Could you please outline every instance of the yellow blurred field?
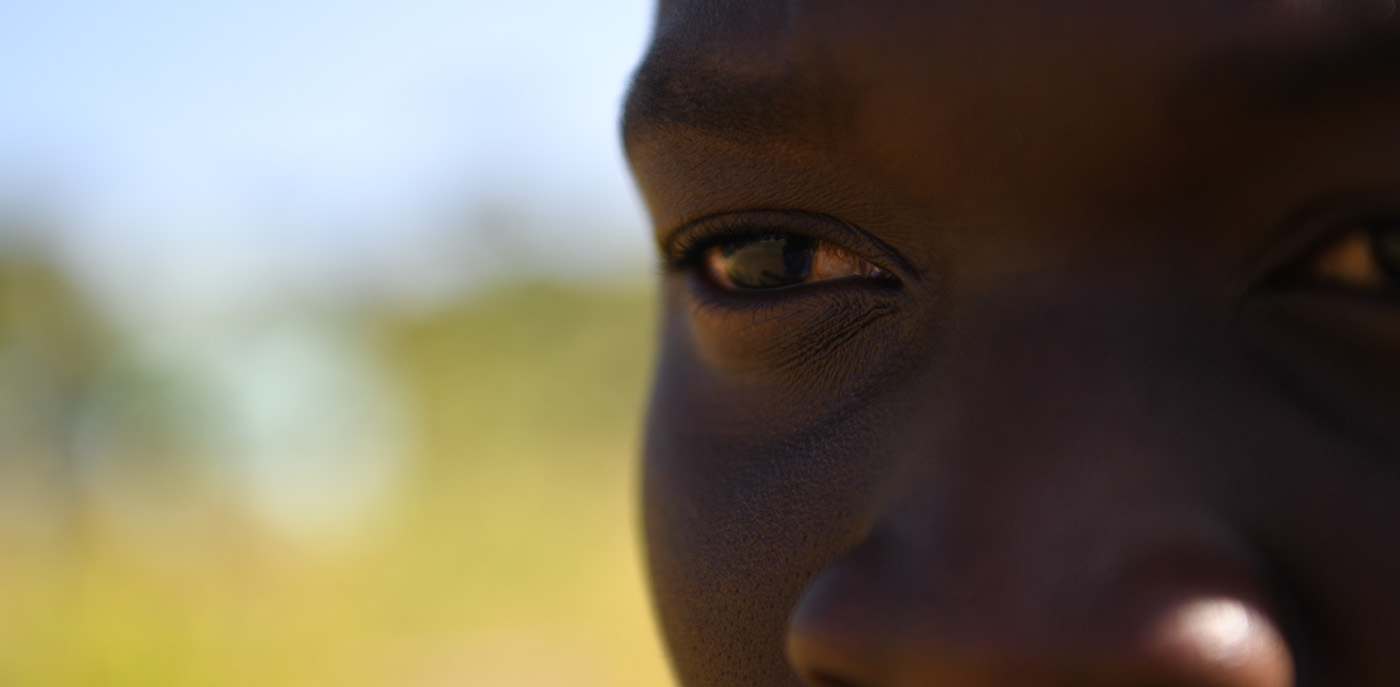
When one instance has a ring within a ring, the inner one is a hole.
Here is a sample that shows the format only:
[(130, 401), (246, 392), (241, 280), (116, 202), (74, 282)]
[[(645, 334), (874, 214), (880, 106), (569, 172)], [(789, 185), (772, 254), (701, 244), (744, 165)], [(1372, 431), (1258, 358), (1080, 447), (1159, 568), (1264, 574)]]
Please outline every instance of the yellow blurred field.
[[(77, 419), (48, 444), (32, 423), (49, 416), (27, 411), (33, 394), (0, 394), (0, 429), (12, 433), (0, 460), (6, 501), (0, 515), (0, 685), (329, 685), (654, 686), (669, 682), (648, 612), (634, 519), (635, 461), (652, 344), (653, 302), (646, 287), (522, 285), (497, 289), (453, 305), (418, 311), (384, 309), (336, 315), (351, 324), (360, 358), (378, 381), (320, 395), (303, 413), (330, 428), (330, 438), (308, 435), (308, 451), (357, 450), (365, 406), (389, 413), (395, 439), (365, 449), (396, 452), (376, 474), (374, 493), (312, 528), (295, 526), (298, 493), (310, 500), (337, 466), (297, 478), (311, 483), (277, 495), (280, 511), (259, 510), (263, 491), (293, 464), (254, 469), (219, 455), (219, 408), (216, 394), (153, 393), (148, 364), (141, 384), (110, 381), (130, 358), (116, 339), (87, 371), (49, 372), (73, 386)], [(36, 296), (10, 281), (8, 310), (0, 310), (0, 352), (9, 346), (13, 381), (21, 344), (46, 326), (15, 312), (16, 299)], [(299, 437), (294, 433), (265, 456), (294, 464)], [(88, 442), (72, 465), (63, 466), (65, 440)]]

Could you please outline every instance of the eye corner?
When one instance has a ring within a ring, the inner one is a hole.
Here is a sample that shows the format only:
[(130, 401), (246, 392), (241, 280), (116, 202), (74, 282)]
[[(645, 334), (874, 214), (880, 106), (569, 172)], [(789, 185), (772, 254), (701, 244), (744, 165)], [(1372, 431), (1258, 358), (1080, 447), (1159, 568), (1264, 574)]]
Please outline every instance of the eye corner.
[(711, 220), (707, 218), (686, 224), (669, 233), (658, 247), (663, 270), (669, 273), (681, 272), (702, 266), (709, 251), (726, 243), (747, 240), (758, 240), (778, 232), (747, 225), (726, 223), (718, 226)]

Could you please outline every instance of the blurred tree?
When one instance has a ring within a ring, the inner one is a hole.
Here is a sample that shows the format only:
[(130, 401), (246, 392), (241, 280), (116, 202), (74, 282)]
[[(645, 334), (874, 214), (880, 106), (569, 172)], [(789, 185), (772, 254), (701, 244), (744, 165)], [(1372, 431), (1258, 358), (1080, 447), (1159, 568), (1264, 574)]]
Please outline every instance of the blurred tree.
[[(28, 510), (31, 517), (2, 517), (0, 521), (12, 525), (73, 527), (77, 524), (84, 470), (74, 444), (83, 404), (107, 360), (113, 334), (91, 303), (56, 264), (33, 245), (11, 241), (0, 247), (0, 477), (3, 508)], [(7, 236), (43, 235), (39, 226), (11, 221), (4, 231)], [(43, 508), (51, 518), (33, 518), (35, 508)]]

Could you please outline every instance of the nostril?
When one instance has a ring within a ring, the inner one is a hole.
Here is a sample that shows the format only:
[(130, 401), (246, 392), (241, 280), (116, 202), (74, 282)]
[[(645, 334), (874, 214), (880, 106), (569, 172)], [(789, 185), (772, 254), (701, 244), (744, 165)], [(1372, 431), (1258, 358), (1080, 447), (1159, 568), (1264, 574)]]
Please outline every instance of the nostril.
[(789, 664), (807, 687), (874, 687), (879, 681), (874, 674), (878, 661), (871, 651), (872, 647), (858, 635), (837, 631), (822, 631), (823, 628), (806, 626), (790, 635), (787, 649)]

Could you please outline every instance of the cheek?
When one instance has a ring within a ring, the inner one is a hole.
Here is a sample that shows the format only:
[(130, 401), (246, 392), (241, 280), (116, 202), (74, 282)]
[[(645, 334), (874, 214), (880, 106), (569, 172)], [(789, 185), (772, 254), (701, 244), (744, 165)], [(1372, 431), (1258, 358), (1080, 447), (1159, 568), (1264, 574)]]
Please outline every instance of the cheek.
[(726, 375), (703, 363), (685, 341), (670, 341), (661, 363), (648, 424), (644, 481), (644, 516), (654, 595), (673, 658), (686, 684), (781, 684), (794, 679), (783, 657), (788, 616), (810, 578), (860, 540), (870, 517), (875, 486), (871, 480), (890, 448), (881, 446), (879, 411), (869, 402), (820, 411), (726, 382)]
[(1400, 548), (1394, 544), (1400, 529), (1400, 447), (1355, 439), (1340, 442), (1335, 434), (1301, 423), (1277, 423), (1273, 427), (1276, 436), (1267, 466), (1258, 473), (1253, 498), (1242, 499), (1243, 520), (1268, 558), (1274, 561), (1283, 583), (1292, 589), (1309, 641), (1317, 645), (1316, 668), (1336, 684), (1380, 685), (1400, 684), (1400, 663), (1394, 651), (1395, 638), (1400, 637)]

